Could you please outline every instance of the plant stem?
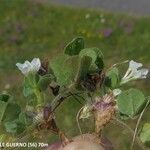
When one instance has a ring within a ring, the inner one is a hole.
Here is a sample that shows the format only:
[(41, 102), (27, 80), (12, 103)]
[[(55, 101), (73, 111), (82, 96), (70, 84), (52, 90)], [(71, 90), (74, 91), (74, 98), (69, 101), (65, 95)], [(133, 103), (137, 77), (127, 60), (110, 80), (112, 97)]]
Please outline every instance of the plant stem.
[(69, 87), (64, 90), (62, 91), (64, 92), (59, 93), (53, 100), (51, 103), (51, 107), (53, 113), (55, 109), (62, 103), (64, 99), (70, 96), (70, 94), (69, 94), (74, 87), (74, 84), (69, 85), (71, 86), (67, 86)]
[(82, 135), (82, 132), (81, 127), (79, 121), (80, 117), (79, 119), (81, 111), (82, 111), (84, 107), (85, 106), (81, 107), (77, 114), (76, 119), (76, 120), (80, 134)]
[(143, 115), (146, 109), (150, 102), (150, 100), (148, 100), (146, 104), (139, 117), (137, 121), (136, 128), (135, 126), (134, 134), (131, 146), (130, 150), (131, 148), (132, 150), (134, 143), (137, 133), (138, 128)]
[(36, 88), (34, 92), (37, 98), (37, 102), (38, 104), (36, 105), (41, 105), (44, 101), (44, 97), (43, 93), (42, 93), (37, 89)]
[[(133, 135), (134, 135), (134, 131), (126, 124), (122, 121), (118, 119), (115, 117), (113, 119), (118, 122), (118, 123), (124, 127)], [(142, 150), (146, 150), (145, 146), (144, 146), (141, 141), (137, 136), (135, 139)]]

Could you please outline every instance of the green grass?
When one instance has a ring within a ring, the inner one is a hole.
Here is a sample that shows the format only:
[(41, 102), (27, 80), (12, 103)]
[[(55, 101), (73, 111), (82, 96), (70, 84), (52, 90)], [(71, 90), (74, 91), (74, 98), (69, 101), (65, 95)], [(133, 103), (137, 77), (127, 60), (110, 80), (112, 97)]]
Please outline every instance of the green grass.
[[(149, 44), (150, 34), (150, 18), (139, 18), (123, 15), (85, 9), (75, 9), (52, 6), (49, 3), (47, 4), (34, 3), (28, 0), (1, 0), (0, 11), (0, 91), (5, 90), (5, 85), (10, 84), (11, 86), (9, 92), (15, 94), (14, 98), (22, 103), (26, 100), (22, 95), (21, 82), (22, 76), (15, 66), (16, 62), (22, 62), (27, 59), (31, 59), (35, 57), (46, 58), (44, 57), (51, 59), (58, 54), (63, 52), (63, 49), (67, 42), (77, 36), (83, 36), (85, 39), (86, 47), (97, 47), (101, 49), (105, 57), (105, 61), (108, 67), (117, 62), (133, 59), (143, 63), (146, 67), (150, 66), (149, 60), (150, 56)], [(72, 135), (76, 134), (78, 128), (74, 127), (75, 121), (75, 116), (74, 112), (77, 112), (80, 107), (80, 105), (75, 102), (70, 103), (69, 99), (66, 103), (67, 109), (63, 107), (60, 108), (59, 112), (64, 111), (60, 113), (58, 121), (63, 130)], [(136, 86), (147, 94), (149, 93), (150, 84), (149, 79), (145, 81), (140, 81)], [(113, 32), (109, 37), (104, 37), (100, 31), (106, 28), (111, 28)], [(114, 131), (110, 134), (112, 138), (116, 137), (116, 140), (112, 140), (117, 144), (119, 132)], [(122, 143), (123, 150), (127, 150), (126, 145), (128, 145), (130, 141)], [(128, 25), (132, 30), (129, 34), (125, 30), (125, 29)], [(102, 15), (106, 20), (103, 24), (101, 20)], [(115, 126), (108, 131), (116, 130), (116, 126)], [(147, 116), (144, 120), (148, 120)], [(85, 16), (91, 16), (88, 18)], [(73, 113), (72, 107), (74, 107)], [(120, 25), (121, 23), (125, 25)], [(63, 122), (61, 121), (63, 117)]]

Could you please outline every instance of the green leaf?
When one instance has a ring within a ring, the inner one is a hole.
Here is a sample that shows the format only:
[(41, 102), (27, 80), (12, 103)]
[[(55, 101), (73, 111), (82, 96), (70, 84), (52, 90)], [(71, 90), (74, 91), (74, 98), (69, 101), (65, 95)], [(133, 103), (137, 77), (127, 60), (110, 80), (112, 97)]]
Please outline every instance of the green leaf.
[(97, 58), (95, 62), (95, 63), (98, 67), (100, 71), (101, 70), (104, 68), (104, 63), (102, 58), (98, 56), (97, 57)]
[(19, 114), (19, 121), (23, 124), (27, 124), (26, 119), (26, 113), (22, 112)]
[(32, 118), (29, 117), (25, 112), (21, 112), (19, 115), (19, 122), (25, 125), (28, 125), (32, 123)]
[(5, 94), (1, 94), (0, 97), (0, 107), (1, 105), (0, 114), (0, 122), (3, 122), (13, 120), (17, 118), (21, 110), (20, 106), (16, 104), (11, 102), (10, 99), (11, 98), (10, 95)]
[(94, 64), (97, 58), (97, 54), (96, 53), (93, 49), (94, 48), (86, 48), (82, 50), (79, 54), (80, 57), (87, 56), (92, 58), (92, 64)]
[(98, 48), (86, 48), (82, 50), (79, 54), (80, 57), (86, 56), (91, 57), (92, 61), (90, 68), (92, 71), (98, 70), (102, 70), (104, 66), (102, 53), (101, 52)]
[(17, 123), (15, 122), (5, 122), (4, 124), (5, 128), (8, 133), (16, 133), (17, 131)]
[(106, 86), (107, 86), (114, 89), (115, 88), (119, 85), (120, 80), (119, 73), (118, 69), (115, 67), (114, 67), (106, 73), (106, 81), (105, 82)]
[(17, 120), (13, 120), (15, 121), (6, 122), (5, 121), (4, 126), (7, 132), (10, 133), (14, 134), (18, 134), (22, 133), (25, 129), (25, 126)]
[(7, 107), (9, 101), (10, 95), (4, 94), (0, 94), (0, 108), (1, 106), (0, 113), (0, 123), (2, 121), (5, 111)]
[(33, 85), (31, 83), (29, 78), (27, 77), (24, 78), (23, 89), (23, 93), (25, 97), (27, 97), (33, 95), (34, 93)]
[(71, 56), (74, 55), (78, 55), (80, 51), (84, 48), (84, 39), (82, 37), (78, 37), (74, 39), (69, 43), (67, 45), (65, 48), (65, 54), (67, 54)]
[(132, 89), (132, 88), (126, 91), (121, 93), (117, 98), (117, 105), (120, 113), (121, 113), (130, 117), (133, 117), (139, 113), (140, 110), (141, 112), (141, 107), (144, 106), (145, 100), (145, 98), (142, 92), (136, 89)]
[(140, 138), (142, 142), (148, 146), (150, 146), (150, 123), (145, 123), (140, 134)]
[(23, 93), (25, 97), (32, 96), (34, 94), (34, 90), (37, 88), (37, 84), (38, 84), (40, 78), (38, 74), (36, 73), (30, 73), (29, 75), (24, 78), (23, 87)]
[(2, 121), (4, 122), (9, 121), (11, 121), (17, 118), (18, 118), (19, 114), (21, 111), (21, 109), (19, 105), (14, 103), (8, 103), (8, 104), (5, 110), (5, 113), (4, 113)]
[(8, 102), (8, 101), (10, 97), (10, 95), (6, 94), (0, 94), (0, 101)]
[(118, 113), (117, 116), (119, 118), (122, 120), (128, 120), (129, 118), (130, 117), (124, 114)]
[(96, 53), (98, 57), (103, 58), (104, 57), (102, 52), (99, 48), (93, 47), (95, 48), (92, 48)]
[(48, 86), (54, 78), (53, 76), (49, 75), (44, 75), (43, 77), (42, 75), (37, 85), (38, 87), (41, 91), (45, 91), (46, 90)]
[(0, 107), (1, 105), (0, 114), (0, 123), (2, 121), (4, 114), (8, 104), (7, 102), (0, 101)]
[(99, 69), (100, 70), (104, 68), (103, 55), (100, 49), (97, 48), (93, 48), (93, 49), (96, 53), (97, 54), (97, 58), (95, 62), (96, 66), (97, 65)]
[(89, 72), (89, 68), (91, 64), (92, 60), (91, 57), (87, 56), (83, 56), (80, 61), (80, 64), (78, 73), (77, 77), (77, 81), (80, 80), (84, 79), (84, 78), (87, 74)]
[(39, 82), (40, 76), (38, 73), (35, 73), (34, 80), (35, 84), (37, 84)]
[(34, 90), (32, 88), (25, 86), (23, 89), (23, 95), (26, 97), (30, 96), (34, 94)]
[(59, 56), (52, 60), (51, 64), (50, 64), (55, 76), (56, 76), (57, 83), (61, 86), (63, 86), (71, 84), (73, 82), (78, 71), (79, 65), (79, 57), (77, 56), (70, 56), (72, 57), (65, 55), (59, 55)]

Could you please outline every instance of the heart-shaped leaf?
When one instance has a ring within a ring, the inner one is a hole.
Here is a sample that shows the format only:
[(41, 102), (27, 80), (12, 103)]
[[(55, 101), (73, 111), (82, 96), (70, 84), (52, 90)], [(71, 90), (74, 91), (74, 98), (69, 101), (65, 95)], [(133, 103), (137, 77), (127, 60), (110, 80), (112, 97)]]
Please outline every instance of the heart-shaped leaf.
[(91, 58), (92, 60), (92, 62), (90, 66), (90, 70), (94, 72), (97, 70), (102, 70), (104, 66), (102, 53), (101, 52), (98, 48), (86, 48), (82, 50), (81, 51), (79, 54), (80, 57), (87, 56)]
[(126, 91), (121, 93), (117, 98), (117, 105), (120, 113), (121, 113), (130, 117), (133, 117), (139, 113), (139, 110), (140, 112), (143, 105), (144, 107), (145, 99), (145, 98), (142, 92), (136, 89), (132, 89), (132, 88)]
[(87, 56), (83, 56), (80, 61), (80, 65), (79, 70), (78, 72), (76, 81), (79, 81), (85, 78), (86, 75), (88, 74), (90, 65), (91, 65), (92, 60), (91, 57)]
[(54, 78), (53, 76), (49, 75), (43, 75), (45, 76), (41, 76), (39, 81), (37, 85), (38, 87), (41, 91), (45, 91), (46, 90), (48, 86)]
[(73, 82), (74, 82), (75, 77), (78, 71), (79, 65), (79, 57), (77, 56), (71, 56), (63, 55), (59, 55), (59, 56), (52, 60), (50, 64), (55, 76), (56, 76), (57, 83), (61, 86), (68, 85), (72, 83)]
[(80, 51), (84, 48), (84, 39), (82, 37), (78, 37), (74, 39), (69, 43), (67, 45), (65, 48), (65, 54), (67, 54), (71, 56), (74, 55), (78, 55)]

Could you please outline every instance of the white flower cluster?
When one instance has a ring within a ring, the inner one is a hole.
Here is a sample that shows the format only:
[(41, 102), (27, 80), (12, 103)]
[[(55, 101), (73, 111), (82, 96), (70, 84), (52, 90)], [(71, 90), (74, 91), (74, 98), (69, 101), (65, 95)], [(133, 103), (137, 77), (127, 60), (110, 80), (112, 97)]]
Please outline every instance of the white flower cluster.
[(16, 65), (22, 73), (26, 76), (31, 72), (38, 72), (41, 66), (41, 63), (39, 58), (34, 58), (31, 62), (27, 61), (25, 61), (22, 65), (21, 63), (17, 63)]
[(126, 83), (132, 80), (141, 79), (142, 79), (146, 78), (149, 71), (148, 69), (142, 68), (140, 67), (144, 66), (140, 63), (134, 62), (136, 61), (131, 60), (129, 63), (129, 66), (127, 71), (121, 81), (121, 85), (122, 84)]

